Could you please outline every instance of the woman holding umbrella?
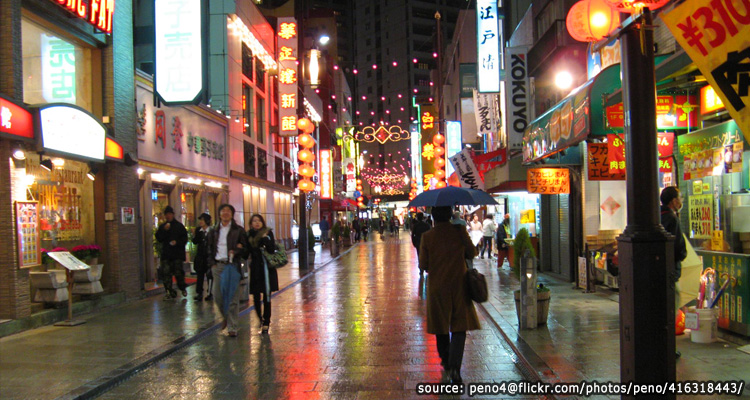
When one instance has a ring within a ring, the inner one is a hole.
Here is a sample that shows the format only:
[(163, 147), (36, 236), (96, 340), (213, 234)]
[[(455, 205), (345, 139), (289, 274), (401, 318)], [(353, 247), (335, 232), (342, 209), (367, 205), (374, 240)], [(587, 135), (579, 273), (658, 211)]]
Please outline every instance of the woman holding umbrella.
[[(265, 261), (262, 250), (264, 249), (269, 253), (274, 253), (276, 248), (273, 233), (271, 229), (267, 227), (264, 218), (259, 214), (253, 214), (250, 220), (251, 224), (251, 228), (248, 232), (248, 236), (250, 251), (250, 291), (253, 297), (255, 311), (260, 321), (261, 329), (261, 333), (267, 334), (270, 326), (271, 310), (270, 293), (279, 290), (277, 270), (268, 268)], [(261, 304), (261, 293), (263, 296)]]
[(239, 306), (239, 282), (241, 278), (240, 263), (247, 256), (248, 246), (246, 235), (244, 231), (234, 220), (235, 208), (228, 204), (224, 204), (219, 207), (219, 223), (209, 232), (207, 241), (208, 245), (208, 258), (214, 279), (213, 284), (213, 291), (216, 295), (216, 303), (224, 319), (222, 329), (228, 328), (228, 336), (237, 337)]

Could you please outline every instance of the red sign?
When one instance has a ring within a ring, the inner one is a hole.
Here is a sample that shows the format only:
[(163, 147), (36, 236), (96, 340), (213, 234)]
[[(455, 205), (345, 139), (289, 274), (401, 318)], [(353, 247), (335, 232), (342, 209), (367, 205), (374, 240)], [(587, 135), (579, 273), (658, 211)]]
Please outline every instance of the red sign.
[(669, 157), (673, 156), (674, 142), (674, 132), (657, 132), (657, 143), (658, 155), (660, 158)]
[(332, 165), (331, 158), (331, 150), (320, 150), (320, 185), (321, 189), (320, 196), (321, 199), (331, 199), (333, 196)]
[(51, 0), (64, 8), (76, 16), (84, 20), (102, 32), (111, 34), (112, 28), (112, 21), (115, 5), (115, 0), (88, 0), (88, 4), (81, 0)]
[(0, 136), (4, 136), (1, 134), (12, 135), (9, 137), (18, 136), (31, 139), (34, 139), (33, 122), (31, 113), (25, 109), (4, 98), (0, 97)]
[[(678, 96), (658, 96), (656, 105), (657, 121), (657, 128), (663, 129), (697, 127), (698, 125), (698, 104), (695, 96), (676, 95)], [(624, 128), (624, 110), (622, 102), (617, 104), (606, 108), (607, 127), (611, 128)]]
[(610, 174), (625, 174), (626, 169), (624, 141), (618, 136), (613, 134), (609, 134), (607, 143), (608, 149), (608, 158)]
[(484, 174), (488, 171), (499, 166), (504, 165), (507, 161), (507, 152), (506, 148), (502, 148), (489, 153), (482, 154), (472, 157), (482, 180), (484, 180)]
[(587, 147), (588, 151), (588, 180), (594, 181), (625, 180), (626, 176), (624, 171), (621, 173), (613, 173), (610, 169), (610, 165), (608, 155), (608, 145), (605, 143), (589, 143)]

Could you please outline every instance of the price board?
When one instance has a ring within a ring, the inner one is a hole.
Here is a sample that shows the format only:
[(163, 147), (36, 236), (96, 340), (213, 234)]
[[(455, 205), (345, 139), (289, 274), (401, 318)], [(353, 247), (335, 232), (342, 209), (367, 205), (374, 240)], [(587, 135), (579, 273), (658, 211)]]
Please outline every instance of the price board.
[(34, 201), (15, 201), (16, 217), (16, 225), (18, 246), (19, 267), (32, 267), (41, 264), (41, 253), (40, 236), (38, 214), (39, 216), (38, 202)]
[(562, 168), (532, 168), (527, 170), (527, 190), (529, 193), (546, 194), (570, 194), (570, 183), (569, 170)]
[(696, 239), (710, 239), (713, 226), (713, 197), (710, 193), (703, 195), (694, 195), (689, 197), (689, 207), (690, 237)]

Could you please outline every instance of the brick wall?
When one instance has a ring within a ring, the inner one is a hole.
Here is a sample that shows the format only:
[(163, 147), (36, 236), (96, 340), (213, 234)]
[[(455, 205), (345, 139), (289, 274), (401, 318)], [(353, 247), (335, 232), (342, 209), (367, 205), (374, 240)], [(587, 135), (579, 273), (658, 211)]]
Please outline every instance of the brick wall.
[[(129, 299), (140, 296), (141, 286), (140, 269), (142, 268), (140, 230), (140, 224), (128, 225), (121, 224), (121, 207), (139, 207), (139, 184), (135, 166), (126, 166), (122, 163), (108, 162), (105, 171), (105, 194), (106, 212), (114, 213), (116, 219), (105, 222), (108, 252), (105, 256), (106, 267), (103, 272), (102, 282), (110, 292), (125, 292)], [(113, 34), (111, 38), (111, 45), (103, 50), (103, 75), (105, 80), (104, 113), (111, 118), (115, 138), (123, 147), (124, 152), (136, 153), (137, 144), (135, 129), (136, 125), (132, 21), (132, 0), (118, 0), (113, 21)]]

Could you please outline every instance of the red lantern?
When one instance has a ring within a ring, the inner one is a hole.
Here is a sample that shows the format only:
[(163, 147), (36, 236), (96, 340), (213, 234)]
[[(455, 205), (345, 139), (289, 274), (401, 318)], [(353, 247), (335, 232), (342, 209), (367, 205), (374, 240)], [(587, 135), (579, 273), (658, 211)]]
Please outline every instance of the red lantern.
[(685, 328), (685, 320), (686, 318), (684, 313), (682, 310), (678, 310), (676, 314), (675, 327), (675, 333), (676, 335), (680, 335), (684, 334)]
[(315, 184), (311, 181), (307, 179), (304, 179), (299, 181), (298, 186), (299, 190), (303, 191), (304, 192), (309, 192), (315, 189)]
[(303, 164), (302, 166), (301, 164), (298, 172), (300, 176), (301, 175), (305, 177), (310, 177), (314, 176), (316, 171), (313, 167), (309, 165)]
[(445, 179), (446, 175), (446, 174), (445, 170), (439, 169), (440, 170), (436, 170), (434, 176), (438, 179), (442, 180)]
[(441, 157), (437, 157), (434, 162), (434, 166), (437, 168), (442, 168), (446, 165), (445, 160), (445, 159)]
[(445, 153), (445, 148), (440, 146), (438, 146), (434, 147), (435, 156), (443, 156)]
[(658, 9), (667, 4), (670, 0), (604, 0), (612, 8), (618, 12), (625, 13), (630, 13), (630, 14), (639, 12), (643, 8), (648, 8), (652, 10)]
[(364, 188), (360, 185), (357, 185), (356, 188), (357, 191), (362, 191), (363, 189)]
[(303, 149), (298, 152), (298, 159), (302, 162), (307, 163), (311, 163), (315, 158), (314, 154), (309, 150)]
[(300, 130), (304, 133), (309, 133), (307, 134), (314, 132), (315, 128), (314, 124), (309, 119), (305, 118), (302, 118), (297, 121), (297, 128)]
[(433, 136), (433, 143), (437, 144), (441, 144), (445, 142), (445, 136), (439, 133)]
[(612, 8), (608, 4), (605, 0), (581, 0), (573, 5), (569, 11), (566, 20), (567, 30), (574, 39), (583, 42), (595, 42), (605, 37), (618, 26), (619, 18), (617, 12)]
[(361, 201), (362, 203), (364, 199), (361, 195), (360, 197), (358, 197), (357, 201), (361, 203)]
[(447, 185), (445, 181), (440, 181), (434, 186), (438, 189), (445, 188)]
[(301, 147), (309, 149), (310, 148), (314, 147), (315, 143), (315, 141), (313, 137), (309, 134), (305, 133), (298, 135), (298, 142)]

